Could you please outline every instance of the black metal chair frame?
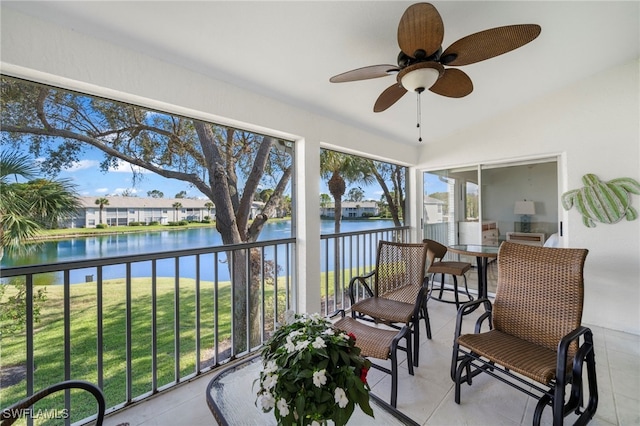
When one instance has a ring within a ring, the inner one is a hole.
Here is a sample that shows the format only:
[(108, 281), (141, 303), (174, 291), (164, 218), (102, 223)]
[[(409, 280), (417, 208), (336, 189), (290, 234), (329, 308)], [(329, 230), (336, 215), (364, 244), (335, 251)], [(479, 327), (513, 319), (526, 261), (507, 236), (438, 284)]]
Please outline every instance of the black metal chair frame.
[[(432, 338), (430, 323), (427, 306), (429, 290), (429, 276), (423, 277), (423, 284), (417, 296), (414, 308), (413, 319), (412, 324), (410, 324), (410, 331), (413, 335), (413, 365), (418, 367), (419, 351), (419, 328), (420, 318), (424, 319), (428, 339)], [(375, 279), (376, 269), (364, 275), (354, 277), (350, 280), (349, 289), (349, 294), (351, 306), (355, 305), (356, 299), (356, 285), (360, 284), (368, 297), (375, 297), (374, 292), (369, 285), (367, 281), (371, 279)], [(382, 322), (378, 319), (367, 316), (351, 310), (351, 317), (372, 322)], [(391, 322), (383, 322), (393, 328), (400, 329), (403, 327)]]
[(100, 388), (90, 382), (78, 380), (68, 380), (53, 385), (41, 390), (9, 407), (3, 409), (0, 413), (1, 426), (8, 426), (12, 424), (21, 417), (22, 417), (26, 410), (38, 401), (58, 391), (72, 389), (82, 389), (91, 393), (96, 399), (98, 406), (98, 411), (96, 417), (96, 426), (102, 426), (106, 409), (106, 404), (104, 395)]
[[(457, 276), (455, 273), (439, 271), (438, 267), (442, 266), (446, 268), (448, 263), (460, 264), (464, 262), (450, 262), (444, 260), (444, 255), (440, 257), (436, 257), (433, 251), (429, 249), (433, 256), (432, 262), (429, 268), (430, 278), (429, 291), (428, 298), (440, 302), (452, 304), (456, 304), (456, 309), (460, 309), (461, 303), (474, 300), (474, 298), (469, 291), (467, 279), (465, 270), (460, 276), (463, 276), (464, 291), (459, 289)], [(451, 275), (453, 279), (453, 288), (445, 287), (445, 275)], [(447, 300), (442, 296), (445, 291), (453, 292), (454, 300)], [(440, 288), (435, 288), (435, 277), (440, 274)], [(428, 245), (430, 241), (437, 243), (436, 241), (425, 239), (422, 241)], [(460, 301), (460, 294), (464, 295), (467, 300)], [(471, 264), (468, 264), (467, 270), (471, 268)], [(446, 250), (446, 246), (439, 244)], [(433, 293), (439, 292), (437, 296)]]
[[(458, 288), (457, 275), (450, 274), (453, 279), (453, 288), (445, 287), (445, 273), (440, 272), (436, 273), (431, 273), (430, 282), (429, 298), (435, 301), (452, 304), (455, 304), (458, 310), (461, 304), (459, 299), (459, 295), (462, 294), (467, 297), (467, 301), (471, 301), (475, 299), (470, 293), (468, 287), (466, 275), (462, 275), (464, 282), (464, 291), (462, 291)], [(443, 298), (443, 293), (446, 291), (451, 291), (454, 296), (454, 300), (448, 300)], [(435, 275), (440, 275), (441, 284), (439, 288), (435, 287)], [(437, 297), (433, 295), (434, 293), (440, 291)]]
[[(533, 381), (528, 380), (478, 356), (478, 355), (459, 346), (457, 340), (461, 333), (463, 318), (483, 304), (486, 311), (476, 320), (475, 333), (480, 333), (484, 322), (487, 321), (491, 330), (491, 319), (492, 307), (490, 299), (478, 299), (464, 304), (458, 312), (455, 331), (453, 357), (451, 367), (451, 377), (455, 384), (455, 402), (460, 404), (460, 391), (462, 383), (472, 384), (472, 378), (484, 372), (538, 400), (534, 413), (533, 424), (539, 426), (543, 410), (547, 406), (551, 406), (553, 413), (553, 425), (558, 426), (564, 424), (564, 417), (572, 412), (579, 415), (575, 424), (580, 425), (587, 424), (596, 412), (598, 398), (593, 339), (592, 331), (588, 327), (581, 326), (565, 336), (559, 343), (556, 367), (556, 377), (550, 388), (545, 388)], [(583, 400), (582, 371), (586, 362), (589, 387), (589, 399), (586, 409), (582, 410)], [(570, 343), (579, 342), (581, 337), (583, 342), (574, 356), (571, 371), (566, 370)], [(566, 387), (571, 384), (569, 399), (565, 405)], [(534, 389), (539, 393), (531, 392), (530, 388)], [(515, 381), (510, 381), (508, 377)]]

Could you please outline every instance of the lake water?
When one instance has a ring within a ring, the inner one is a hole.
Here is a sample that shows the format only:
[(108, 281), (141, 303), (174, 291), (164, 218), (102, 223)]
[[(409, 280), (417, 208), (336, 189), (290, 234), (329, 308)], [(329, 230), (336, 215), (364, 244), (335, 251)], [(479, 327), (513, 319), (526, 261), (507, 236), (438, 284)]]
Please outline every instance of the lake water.
[[(94, 236), (55, 241), (49, 241), (42, 243), (37, 252), (21, 257), (11, 257), (6, 252), (0, 264), (1, 268), (26, 265), (45, 264), (148, 253), (223, 245), (221, 237), (214, 227), (179, 230), (170, 230), (155, 232), (140, 232), (124, 234)], [(265, 224), (258, 241), (264, 241), (291, 238), (291, 221), (275, 221)], [(348, 220), (341, 223), (341, 232), (347, 232), (394, 227), (392, 220)], [(213, 255), (207, 255), (201, 257), (201, 280), (213, 280), (215, 271), (211, 266)], [(180, 276), (195, 278), (195, 257), (189, 257), (180, 259)], [(173, 259), (157, 261), (157, 276), (174, 276), (175, 264)], [(103, 279), (124, 278), (124, 265), (103, 267)], [(139, 262), (132, 264), (132, 276), (137, 277), (150, 276), (151, 262)], [(71, 271), (71, 282), (85, 282), (87, 276), (96, 274), (95, 267)], [(36, 284), (49, 284), (61, 282), (62, 273), (58, 274), (46, 274), (36, 277)], [(229, 279), (225, 256), (220, 253), (218, 261), (220, 265), (217, 272), (219, 280), (224, 281)], [(321, 234), (330, 234), (334, 232), (334, 221), (324, 219), (321, 223)], [(285, 256), (284, 245), (278, 253), (278, 259), (283, 261)], [(273, 250), (267, 250), (265, 257), (269, 260), (274, 258)], [(208, 256), (211, 262), (207, 262)]]

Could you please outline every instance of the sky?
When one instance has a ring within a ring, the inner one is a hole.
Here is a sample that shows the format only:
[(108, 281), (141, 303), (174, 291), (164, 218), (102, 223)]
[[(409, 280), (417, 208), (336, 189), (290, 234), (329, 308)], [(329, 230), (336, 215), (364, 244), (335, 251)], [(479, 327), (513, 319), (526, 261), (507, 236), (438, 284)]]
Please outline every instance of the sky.
[(180, 191), (186, 191), (189, 198), (205, 198), (202, 193), (185, 182), (174, 179), (168, 179), (139, 168), (143, 175), (142, 179), (133, 186), (132, 165), (122, 161), (117, 169), (110, 168), (108, 172), (101, 171), (99, 166), (104, 154), (96, 148), (87, 148), (83, 159), (76, 163), (72, 168), (63, 171), (56, 177), (71, 179), (76, 186), (76, 190), (80, 196), (109, 196), (120, 195), (125, 191), (140, 197), (147, 197), (147, 191), (158, 190), (164, 194), (164, 198), (174, 198)]
[[(79, 196), (109, 196), (120, 195), (125, 191), (140, 197), (147, 197), (147, 191), (158, 190), (164, 194), (164, 198), (174, 198), (180, 191), (186, 191), (186, 198), (206, 198), (202, 193), (185, 182), (173, 179), (168, 179), (142, 169), (143, 178), (133, 186), (131, 164), (124, 162), (116, 169), (111, 169), (106, 173), (101, 171), (99, 165), (103, 158), (102, 152), (96, 148), (88, 147), (84, 151), (84, 158), (75, 164), (72, 168), (63, 171), (56, 177), (69, 179), (73, 181)], [(368, 187), (360, 185), (365, 193), (365, 199), (379, 200), (382, 194), (381, 188), (376, 184)], [(327, 188), (326, 181), (322, 181), (319, 193), (329, 193)], [(347, 192), (353, 185), (347, 187)]]

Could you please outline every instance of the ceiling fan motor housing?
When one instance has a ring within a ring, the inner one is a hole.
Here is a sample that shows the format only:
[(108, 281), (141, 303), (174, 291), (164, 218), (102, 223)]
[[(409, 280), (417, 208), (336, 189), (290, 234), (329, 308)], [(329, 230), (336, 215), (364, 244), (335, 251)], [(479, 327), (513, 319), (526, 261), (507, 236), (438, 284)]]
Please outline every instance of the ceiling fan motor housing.
[[(440, 57), (442, 53), (442, 46), (438, 50), (428, 57), (425, 57), (426, 53), (424, 50), (420, 49), (414, 52), (414, 57), (409, 56), (402, 51), (399, 52), (397, 59), (397, 64), (401, 69), (414, 64), (421, 62), (440, 62)], [(418, 54), (420, 51), (422, 55)]]

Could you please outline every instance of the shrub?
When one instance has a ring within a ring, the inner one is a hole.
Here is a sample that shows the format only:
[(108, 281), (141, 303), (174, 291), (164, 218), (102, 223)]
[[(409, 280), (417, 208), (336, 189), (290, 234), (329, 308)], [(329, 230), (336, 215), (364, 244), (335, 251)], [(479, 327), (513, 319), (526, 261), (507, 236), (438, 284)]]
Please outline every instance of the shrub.
[(176, 221), (171, 221), (167, 223), (167, 226), (187, 226), (189, 222), (185, 220), (180, 220), (182, 221), (174, 222)]
[(132, 222), (130, 222), (129, 221), (128, 226), (141, 226), (141, 223), (139, 222), (135, 222), (136, 221)]
[(101, 223), (96, 225), (96, 229), (104, 229), (108, 228), (108, 225), (107, 224), (103, 224)]

